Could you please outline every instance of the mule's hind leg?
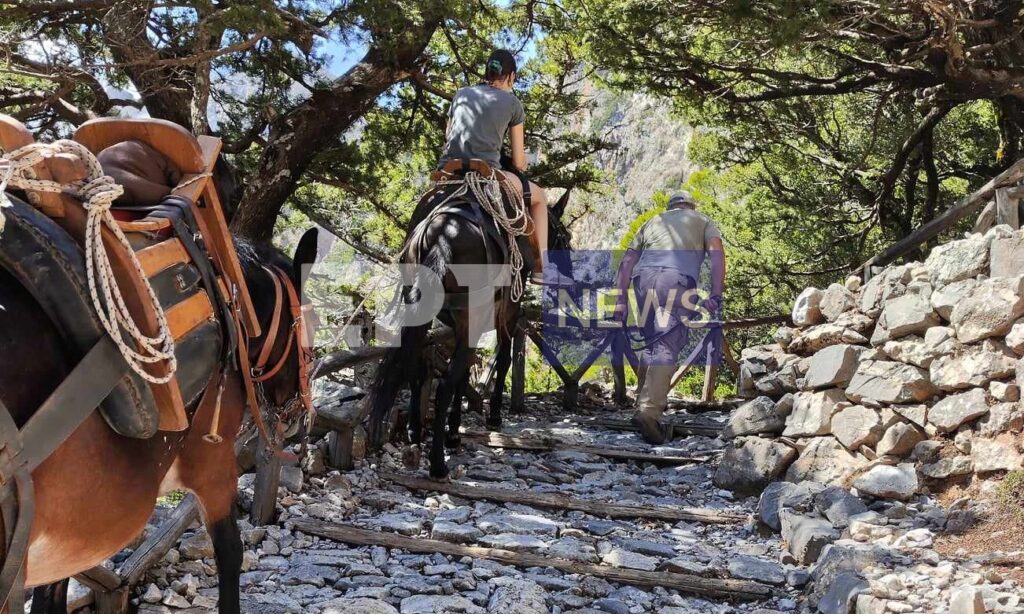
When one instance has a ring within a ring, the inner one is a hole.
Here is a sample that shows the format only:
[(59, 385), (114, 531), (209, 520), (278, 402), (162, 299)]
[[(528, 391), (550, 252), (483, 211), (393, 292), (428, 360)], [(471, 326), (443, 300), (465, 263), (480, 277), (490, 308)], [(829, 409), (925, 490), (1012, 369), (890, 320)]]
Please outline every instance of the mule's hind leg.
[[(461, 445), (461, 436), (460, 432), (462, 413), (462, 407), (466, 389), (469, 384), (469, 372), (467, 368), (466, 375), (456, 383), (447, 422), (447, 430), (445, 438), (445, 447), (449, 449), (458, 449)], [(472, 349), (469, 354), (472, 356)]]
[(67, 597), (69, 582), (70, 580), (66, 579), (59, 582), (34, 588), (32, 596), (31, 614), (67, 614)]
[[(430, 476), (437, 479), (446, 477), (449, 473), (445, 460), (444, 442), (446, 431), (448, 410), (455, 392), (459, 385), (468, 375), (470, 355), (467, 338), (464, 330), (458, 330), (455, 345), (455, 349), (450, 362), (448, 370), (438, 387), (435, 403), (435, 413), (433, 425), (433, 436), (430, 453)], [(465, 328), (459, 327), (457, 322), (457, 329)]]
[(502, 427), (502, 419), (501, 414), (506, 377), (511, 364), (512, 354), (512, 338), (506, 327), (499, 327), (493, 389), (489, 404), (489, 408), (486, 423), (488, 430), (495, 431), (500, 431)]
[(235, 379), (225, 388), (219, 432), (225, 438), (218, 444), (207, 443), (201, 437), (209, 431), (212, 408), (206, 404), (198, 410), (186, 440), (171, 472), (176, 475), (180, 486), (193, 492), (197, 497), (207, 529), (212, 541), (219, 579), (219, 596), (218, 613), (223, 614), (240, 614), (240, 578), (243, 547), (236, 519), (235, 502), (237, 491), (237, 464), (234, 451), (234, 435), (240, 427), (243, 403), (240, 383)]

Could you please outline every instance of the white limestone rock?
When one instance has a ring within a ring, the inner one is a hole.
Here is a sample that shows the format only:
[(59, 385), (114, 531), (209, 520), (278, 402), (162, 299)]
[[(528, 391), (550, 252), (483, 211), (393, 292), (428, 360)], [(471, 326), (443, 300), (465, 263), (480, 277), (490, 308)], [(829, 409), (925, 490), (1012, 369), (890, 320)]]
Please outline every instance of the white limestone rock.
[(979, 283), (973, 292), (962, 299), (953, 309), (950, 320), (959, 341), (963, 343), (973, 343), (992, 336), (1003, 335), (1009, 332), (1014, 322), (1024, 314), (1024, 275), (1012, 278), (999, 278), (989, 279)]
[(1017, 360), (1016, 356), (1004, 344), (991, 340), (987, 340), (981, 344), (966, 346), (958, 354), (938, 356), (929, 366), (929, 376), (933, 384), (943, 391), (952, 391), (975, 387), (987, 386), (990, 381), (1014, 376)]
[(821, 322), (823, 317), (821, 312), (820, 305), (823, 295), (822, 291), (813, 287), (809, 287), (800, 293), (796, 299), (791, 314), (791, 319), (796, 326), (809, 326), (817, 324)]
[(821, 349), (810, 358), (810, 365), (805, 378), (805, 386), (810, 389), (822, 389), (836, 387), (842, 387), (849, 383), (857, 369), (859, 358), (865, 348), (847, 344), (840, 344)]
[(831, 426), (831, 432), (846, 448), (855, 451), (863, 445), (873, 447), (879, 440), (883, 433), (883, 427), (881, 418), (877, 410), (858, 405), (854, 405), (840, 410), (832, 417)]
[(839, 388), (816, 392), (801, 392), (794, 395), (794, 405), (793, 410), (787, 419), (783, 435), (787, 437), (800, 437), (824, 435), (829, 433), (832, 416), (839, 409), (847, 405), (845, 395)]
[(933, 249), (924, 263), (930, 273), (932, 281), (938, 286), (944, 285), (988, 273), (989, 251), (988, 241), (981, 234), (973, 234), (965, 239), (942, 244)]
[(856, 296), (843, 285), (836, 283), (832, 283), (824, 292), (819, 305), (821, 313), (827, 321), (832, 322), (844, 313), (853, 309), (857, 306)]
[(902, 296), (884, 301), (881, 318), (884, 322), (889, 339), (897, 339), (904, 336), (924, 333), (929, 328), (939, 324), (939, 319), (933, 311), (929, 301), (930, 285), (925, 292), (908, 292)]
[(925, 439), (924, 433), (910, 423), (898, 422), (887, 428), (875, 447), (875, 452), (880, 456), (892, 456), (903, 457), (909, 455), (913, 450), (916, 444)]
[(843, 484), (868, 462), (863, 456), (849, 452), (838, 440), (831, 436), (810, 438), (800, 455), (787, 469), (785, 479), (791, 482), (812, 481), (824, 484)]
[(977, 438), (972, 441), (971, 456), (975, 473), (986, 473), (996, 471), (1014, 471), (1024, 468), (1024, 456), (1020, 452), (1017, 445), (1018, 437), (1012, 434), (1006, 433), (993, 438)]
[(966, 297), (972, 294), (981, 282), (972, 278), (959, 281), (933, 290), (929, 300), (932, 308), (936, 313), (946, 321), (950, 320), (954, 307)]
[(917, 491), (919, 484), (914, 464), (906, 463), (896, 466), (886, 465), (876, 465), (862, 474), (854, 481), (853, 486), (861, 493), (880, 498), (900, 500), (908, 500)]
[(862, 361), (846, 390), (847, 397), (855, 403), (880, 404), (891, 403), (895, 404), (920, 402), (930, 399), (937, 391), (930, 381), (927, 372), (915, 366), (889, 361)]
[(928, 422), (936, 427), (938, 432), (943, 433), (953, 432), (965, 423), (987, 414), (989, 410), (985, 391), (979, 388), (975, 388), (965, 392), (949, 396), (942, 399), (928, 410)]
[(997, 403), (989, 408), (989, 413), (979, 420), (976, 426), (977, 433), (984, 437), (994, 437), (1006, 432), (1017, 433), (1024, 431), (1024, 404), (1018, 401)]
[(1012, 326), (1005, 339), (1005, 343), (1018, 355), (1024, 354), (1024, 320), (1017, 320)]
[(900, 296), (906, 291), (906, 286), (911, 280), (908, 268), (904, 265), (888, 268), (868, 281), (862, 289), (860, 301), (860, 312), (874, 318), (880, 315), (884, 301), (893, 298)]

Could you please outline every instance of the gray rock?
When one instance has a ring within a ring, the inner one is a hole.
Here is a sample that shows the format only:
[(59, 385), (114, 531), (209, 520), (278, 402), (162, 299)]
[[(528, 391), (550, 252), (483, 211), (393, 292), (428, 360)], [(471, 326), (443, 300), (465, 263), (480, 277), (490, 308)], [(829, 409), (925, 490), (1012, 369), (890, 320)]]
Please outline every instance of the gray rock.
[(863, 457), (851, 453), (832, 436), (811, 438), (799, 456), (790, 466), (786, 473), (786, 480), (796, 482), (807, 480), (824, 484), (836, 484), (843, 483), (867, 462)]
[(620, 548), (614, 548), (601, 556), (602, 562), (613, 567), (639, 570), (646, 571), (654, 571), (657, 567), (658, 563), (658, 559)]
[(737, 438), (726, 451), (714, 475), (713, 481), (716, 486), (743, 494), (754, 494), (760, 492), (766, 485), (780, 477), (797, 456), (797, 452), (793, 448), (781, 443), (755, 437)]
[(485, 610), (463, 597), (456, 595), (415, 595), (401, 600), (400, 609), (401, 614), (448, 614), (452, 613), (473, 614), (484, 614)]
[(787, 437), (800, 437), (822, 435), (829, 433), (832, 416), (845, 402), (845, 396), (842, 390), (837, 388), (818, 392), (799, 392), (794, 397), (794, 405), (792, 413), (787, 417), (783, 435)]
[(927, 372), (917, 367), (896, 362), (886, 361), (866, 361), (860, 363), (856, 372), (846, 390), (847, 397), (857, 403), (890, 403), (899, 404), (925, 401), (934, 395), (936, 390), (930, 381)]
[(936, 288), (932, 293), (930, 297), (930, 304), (933, 310), (945, 320), (950, 321), (954, 307), (959, 303), (967, 296), (971, 294), (980, 282), (972, 278), (956, 282), (940, 288)]
[(985, 614), (986, 610), (982, 589), (978, 587), (968, 586), (964, 586), (953, 590), (950, 597), (949, 610), (949, 614)]
[(431, 534), (432, 539), (456, 543), (472, 543), (484, 535), (484, 533), (472, 525), (465, 525), (442, 521), (433, 523)]
[(837, 575), (845, 571), (861, 572), (871, 566), (879, 564), (889, 556), (887, 549), (870, 547), (851, 543), (844, 540), (844, 542), (830, 544), (822, 552), (815, 566), (811, 571), (811, 587), (808, 593), (808, 598), (812, 606), (816, 606), (834, 582)]
[(1024, 320), (1019, 320), (1013, 324), (1010, 330), (1006, 335), (1005, 342), (1013, 351), (1019, 355), (1024, 354)]
[(974, 278), (981, 274), (987, 273), (989, 254), (989, 245), (983, 236), (975, 234), (965, 239), (946, 243), (933, 248), (924, 264), (930, 274), (930, 278), (937, 287), (965, 279)]
[(212, 542), (205, 530), (201, 530), (182, 540), (178, 548), (178, 550), (184, 558), (193, 560), (198, 559), (210, 558), (214, 556), (214, 551)]
[(989, 410), (985, 390), (978, 388), (965, 392), (949, 396), (938, 401), (928, 412), (928, 421), (941, 433), (946, 433), (954, 431), (966, 422), (987, 414)]
[(915, 445), (925, 439), (925, 435), (917, 428), (909, 423), (898, 422), (889, 427), (875, 446), (875, 450), (877, 455), (908, 456), (913, 450)]
[(800, 483), (784, 482), (775, 482), (768, 485), (761, 494), (758, 504), (758, 512), (760, 520), (766, 525), (777, 531), (781, 531), (781, 522), (779, 516), (783, 508), (800, 512), (810, 511), (814, 506), (814, 497), (826, 487), (815, 482), (805, 481)]
[(929, 372), (932, 383), (942, 390), (948, 391), (985, 386), (994, 379), (1001, 379), (1014, 375), (1018, 358), (1003, 344), (989, 339), (979, 345), (966, 346), (959, 354), (939, 356), (930, 365)]
[(291, 492), (297, 493), (302, 490), (304, 479), (303, 471), (300, 467), (292, 465), (283, 465), (280, 470), (280, 485), (284, 487)]
[(465, 506), (460, 506), (440, 511), (434, 518), (435, 522), (440, 522), (465, 523), (469, 521), (472, 515), (472, 508)]
[(998, 403), (990, 407), (988, 414), (978, 421), (976, 428), (978, 434), (987, 437), (992, 437), (1007, 432), (1019, 433), (1024, 431), (1024, 404), (1018, 401)]
[(337, 568), (317, 565), (296, 565), (290, 567), (280, 575), (280, 582), (285, 585), (293, 585), (308, 584), (313, 586), (322, 587), (329, 583), (333, 583), (339, 576), (339, 572)]
[(857, 497), (845, 489), (837, 486), (831, 486), (816, 494), (814, 500), (816, 509), (826, 517), (832, 526), (840, 529), (848, 526), (850, 516), (868, 511), (867, 506)]
[(809, 565), (817, 561), (824, 547), (840, 538), (840, 532), (834, 528), (827, 520), (821, 518), (806, 516), (783, 510), (780, 515), (782, 539), (786, 542), (788, 550), (801, 565)]
[(854, 571), (842, 571), (836, 575), (818, 604), (818, 612), (822, 614), (848, 614), (853, 611), (856, 606), (858, 596), (864, 594), (870, 594), (870, 585), (864, 577)]
[(992, 381), (989, 385), (989, 393), (991, 397), (997, 401), (1004, 402), (1015, 402), (1020, 400), (1020, 389), (1018, 385), (1012, 382), (998, 381)]
[(486, 515), (477, 522), (477, 527), (487, 533), (512, 533), (543, 536), (557, 536), (560, 524), (541, 515), (510, 513), (511, 514), (497, 513)]
[(910, 281), (907, 266), (898, 266), (885, 269), (882, 273), (871, 278), (864, 286), (861, 293), (860, 306), (860, 311), (871, 317), (878, 317), (882, 310), (883, 301), (900, 296), (906, 291), (906, 283)]
[(383, 529), (404, 535), (411, 536), (417, 535), (423, 530), (425, 523), (425, 519), (408, 514), (400, 513), (398, 514), (385, 514), (378, 517), (374, 521), (376, 525)]
[(828, 347), (818, 351), (811, 358), (809, 368), (805, 377), (805, 387), (815, 390), (829, 388), (842, 387), (849, 383), (857, 369), (860, 356), (865, 348), (847, 344), (841, 344)]
[(773, 585), (780, 586), (786, 583), (786, 573), (782, 566), (774, 562), (768, 561), (751, 556), (739, 555), (730, 559), (728, 563), (729, 574), (734, 578), (758, 581)]
[(851, 450), (857, 450), (863, 445), (874, 446), (882, 435), (884, 427), (878, 411), (859, 405), (855, 405), (840, 410), (832, 417), (831, 432), (845, 447)]
[(974, 472), (979, 473), (984, 473), (996, 471), (1014, 471), (1024, 468), (1024, 456), (1019, 451), (1016, 443), (1017, 437), (1008, 433), (992, 439), (982, 438), (973, 439), (971, 447), (971, 456)]
[(765, 433), (779, 433), (783, 430), (785, 423), (785, 417), (776, 408), (776, 403), (766, 396), (760, 396), (740, 406), (733, 412), (724, 428), (722, 434), (724, 438), (731, 439), (739, 436)]
[(922, 465), (921, 471), (924, 476), (934, 479), (946, 479), (951, 477), (969, 474), (973, 472), (973, 464), (971, 458), (966, 456), (956, 456), (939, 459), (934, 462)]
[(950, 320), (960, 342), (971, 343), (993, 336), (1006, 334), (1011, 328), (1014, 322), (1024, 314), (1024, 277), (989, 279), (979, 283), (975, 290), (961, 300), (953, 309)]
[(816, 288), (810, 287), (800, 293), (796, 299), (792, 309), (791, 318), (793, 322), (796, 326), (809, 326), (817, 324), (822, 321), (822, 314), (820, 308), (820, 303), (823, 296), (822, 291)]
[(877, 465), (871, 468), (857, 478), (853, 485), (859, 492), (880, 498), (903, 500), (907, 500), (916, 492), (919, 485), (917, 475), (913, 464), (901, 464), (897, 466)]
[(532, 551), (534, 552), (546, 550), (548, 546), (547, 542), (533, 535), (522, 535), (507, 533), (484, 536), (477, 541), (486, 547), (499, 548), (514, 551)]
[(939, 323), (939, 318), (933, 312), (929, 301), (930, 287), (927, 293), (907, 293), (902, 296), (885, 301), (881, 317), (884, 322), (889, 339), (895, 339), (909, 335), (922, 334), (929, 328)]
[(891, 407), (894, 413), (920, 428), (924, 428), (927, 424), (928, 405), (919, 404), (917, 405), (896, 405)]
[(387, 602), (375, 599), (367, 598), (337, 598), (329, 601), (320, 605), (321, 609), (320, 614), (397, 614), (400, 612)]
[(548, 614), (548, 610), (545, 604), (545, 591), (537, 583), (530, 580), (507, 577), (499, 577), (490, 581), (492, 591), (487, 607), (488, 611), (497, 613)]
[(990, 247), (990, 277), (1014, 277), (1024, 270), (1024, 235), (1016, 231), (1012, 236), (1004, 237), (996, 237), (992, 239)]
[(640, 539), (618, 539), (614, 541), (625, 549), (647, 555), (660, 557), (671, 558), (677, 555), (676, 549), (672, 544), (656, 542)]
[(622, 601), (615, 599), (607, 598), (603, 598), (594, 601), (591, 605), (596, 610), (613, 614), (630, 614), (630, 607)]
[(548, 555), (553, 557), (579, 561), (586, 563), (595, 563), (600, 560), (593, 545), (587, 543), (575, 538), (568, 537), (559, 539), (551, 543), (547, 551)]
[(857, 301), (855, 295), (847, 288), (843, 285), (837, 283), (833, 283), (824, 291), (819, 304), (820, 311), (826, 320), (831, 322), (834, 321), (844, 313), (853, 309), (857, 306)]

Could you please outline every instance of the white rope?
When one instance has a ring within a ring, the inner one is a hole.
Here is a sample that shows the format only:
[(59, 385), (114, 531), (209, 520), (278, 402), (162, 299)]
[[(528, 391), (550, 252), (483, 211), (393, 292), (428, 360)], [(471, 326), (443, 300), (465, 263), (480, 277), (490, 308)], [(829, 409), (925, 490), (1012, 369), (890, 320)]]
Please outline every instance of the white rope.
[[(475, 171), (466, 172), (462, 179), (449, 179), (438, 181), (437, 186), (460, 186), (436, 207), (441, 206), (454, 199), (471, 194), (475, 197), (483, 209), (488, 212), (506, 234), (509, 252), (509, 262), (512, 274), (511, 285), (511, 299), (514, 303), (519, 301), (525, 290), (524, 282), (522, 278), (523, 258), (515, 237), (528, 234), (530, 220), (523, 195), (497, 176), (497, 172), (492, 170), (491, 176), (485, 176)], [(506, 210), (504, 197), (509, 204), (511, 211)]]
[[(130, 368), (146, 381), (157, 384), (168, 383), (174, 375), (177, 365), (174, 353), (174, 345), (164, 312), (129, 242), (110, 212), (111, 205), (124, 189), (104, 174), (98, 160), (82, 145), (72, 140), (60, 140), (51, 144), (39, 143), (30, 144), (3, 155), (1, 159), (11, 165), (0, 183), (0, 195), (8, 185), (31, 192), (65, 193), (80, 199), (87, 214), (85, 241), (87, 275), (92, 302), (103, 327), (115, 342)], [(102, 239), (105, 226), (122, 246), (144, 286), (157, 320), (158, 330), (156, 336), (147, 336), (138, 327), (125, 303)], [(87, 175), (84, 180), (68, 183), (37, 179), (31, 169), (49, 156), (62, 153), (75, 155), (86, 165)], [(167, 360), (167, 372), (161, 376), (150, 375), (143, 366)]]

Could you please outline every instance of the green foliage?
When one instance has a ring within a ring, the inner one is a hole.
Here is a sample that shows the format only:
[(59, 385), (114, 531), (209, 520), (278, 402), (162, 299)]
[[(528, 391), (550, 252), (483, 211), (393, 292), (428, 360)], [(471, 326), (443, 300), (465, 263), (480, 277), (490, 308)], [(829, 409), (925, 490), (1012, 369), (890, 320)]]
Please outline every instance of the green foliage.
[(1024, 522), (1024, 471), (1012, 471), (1007, 474), (999, 485), (996, 491), (997, 500), (1001, 507), (1012, 514), (1020, 520)]

